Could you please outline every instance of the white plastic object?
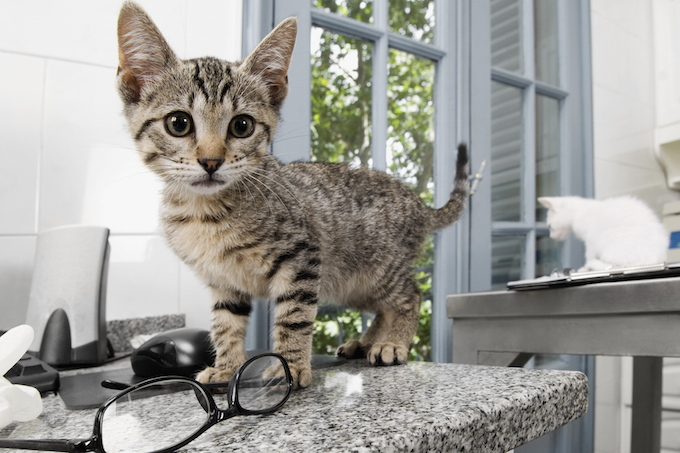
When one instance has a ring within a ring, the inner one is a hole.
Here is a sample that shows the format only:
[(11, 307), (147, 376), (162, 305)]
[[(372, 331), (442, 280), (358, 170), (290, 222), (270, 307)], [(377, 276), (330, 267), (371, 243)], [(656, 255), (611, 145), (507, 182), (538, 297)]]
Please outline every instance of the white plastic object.
[(14, 421), (23, 422), (31, 420), (37, 417), (42, 413), (43, 407), (40, 393), (36, 388), (24, 385), (13, 384), (3, 377), (25, 354), (33, 340), (34, 334), (33, 328), (28, 325), (21, 325), (11, 329), (0, 337), (0, 429)]

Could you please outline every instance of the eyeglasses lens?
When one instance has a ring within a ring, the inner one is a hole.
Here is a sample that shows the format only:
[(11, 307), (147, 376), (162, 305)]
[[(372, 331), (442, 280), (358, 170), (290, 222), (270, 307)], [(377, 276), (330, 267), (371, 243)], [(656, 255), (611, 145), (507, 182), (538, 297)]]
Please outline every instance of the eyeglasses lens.
[(257, 412), (266, 412), (271, 411), (286, 400), (290, 391), (288, 379), (281, 359), (275, 356), (263, 356), (250, 363), (243, 370), (237, 384), (237, 392), (239, 405), (245, 410)]
[(168, 380), (137, 389), (120, 397), (108, 407), (104, 413), (101, 434), (104, 450), (108, 453), (148, 452), (166, 449), (175, 445), (190, 437), (206, 423), (209, 417), (209, 404), (206, 396), (201, 388), (186, 381)]

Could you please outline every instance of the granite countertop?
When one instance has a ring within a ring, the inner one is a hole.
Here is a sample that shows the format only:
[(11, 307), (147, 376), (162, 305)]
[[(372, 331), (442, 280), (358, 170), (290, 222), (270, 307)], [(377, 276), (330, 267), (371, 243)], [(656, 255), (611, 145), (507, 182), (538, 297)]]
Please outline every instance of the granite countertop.
[[(472, 366), (468, 365), (413, 362), (398, 367), (372, 367), (364, 360), (355, 360), (338, 366), (315, 370), (312, 384), (309, 388), (293, 392), (287, 403), (276, 413), (264, 416), (244, 416), (232, 418), (214, 426), (180, 451), (195, 452), (220, 452), (243, 451), (266, 452), (389, 452), (414, 451), (506, 452), (585, 414), (587, 409), (588, 387), (587, 378), (580, 372)], [(34, 421), (11, 425), (0, 431), (1, 438), (83, 438), (91, 435), (96, 410), (67, 410), (58, 394), (45, 396), (43, 414)], [(226, 396), (214, 395), (219, 407), (226, 408)], [(124, 361), (110, 365), (118, 368), (126, 366)]]

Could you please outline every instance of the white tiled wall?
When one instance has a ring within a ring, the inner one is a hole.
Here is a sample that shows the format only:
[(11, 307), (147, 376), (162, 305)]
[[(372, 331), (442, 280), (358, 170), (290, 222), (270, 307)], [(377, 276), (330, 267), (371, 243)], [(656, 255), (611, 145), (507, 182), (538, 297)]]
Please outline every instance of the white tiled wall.
[[(98, 224), (111, 228), (111, 249), (106, 318), (115, 319), (185, 312), (188, 325), (208, 328), (209, 293), (188, 268), (181, 264), (157, 234), (158, 182), (143, 167), (126, 132), (115, 84), (117, 62), (116, 23), (121, 0), (18, 1), (0, 0), (0, 195), (0, 329), (7, 329), (25, 320), (37, 234), (46, 229), (67, 224)], [(140, 0), (180, 58), (211, 55), (230, 60), (241, 59), (242, 0)]]

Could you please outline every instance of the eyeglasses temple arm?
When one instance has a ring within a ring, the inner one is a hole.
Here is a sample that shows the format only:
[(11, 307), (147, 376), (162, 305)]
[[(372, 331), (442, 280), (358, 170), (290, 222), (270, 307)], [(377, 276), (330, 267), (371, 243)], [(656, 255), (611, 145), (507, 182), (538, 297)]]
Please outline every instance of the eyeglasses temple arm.
[(78, 453), (92, 451), (96, 449), (92, 438), (88, 439), (25, 439), (0, 439), (0, 448), (10, 448), (30, 450), (37, 450), (63, 452)]
[(111, 379), (107, 379), (105, 380), (104, 380), (100, 383), (101, 387), (114, 390), (118, 390), (120, 391), (125, 390), (130, 387), (130, 385), (116, 381), (110, 380)]

